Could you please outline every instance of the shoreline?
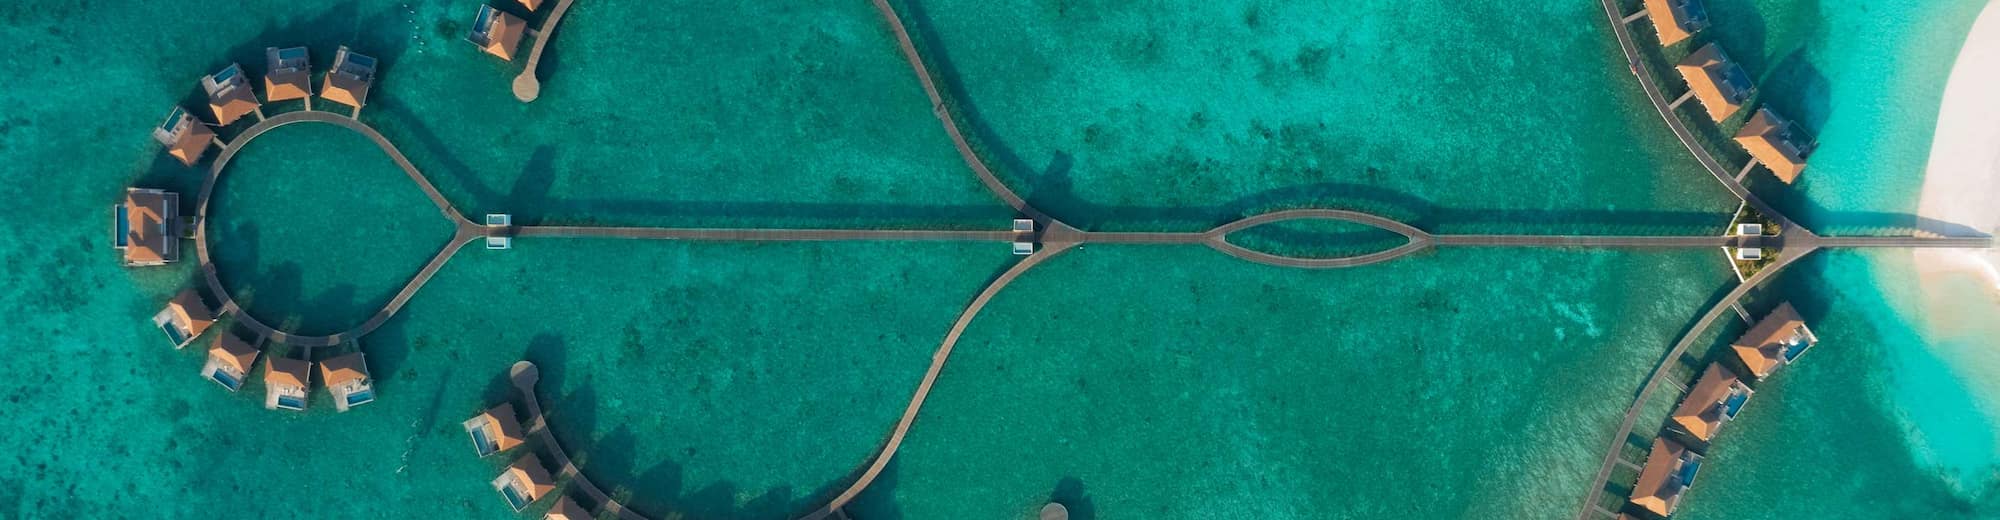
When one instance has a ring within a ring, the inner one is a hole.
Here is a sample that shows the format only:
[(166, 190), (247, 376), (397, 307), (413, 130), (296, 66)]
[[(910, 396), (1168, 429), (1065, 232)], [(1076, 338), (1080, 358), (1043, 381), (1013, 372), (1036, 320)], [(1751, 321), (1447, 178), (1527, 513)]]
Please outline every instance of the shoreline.
[[(1952, 235), (1965, 234), (1968, 230), (1991, 234), (2000, 223), (2000, 206), (1991, 202), (2000, 198), (2000, 94), (2000, 67), (1993, 66), (2000, 63), (2000, 2), (1984, 7), (1960, 49), (1946, 84), (1916, 212), (1921, 231)], [(1957, 250), (1918, 250), (1913, 253), (1921, 282), (1928, 288), (1967, 276), (1977, 276), (2000, 297), (2000, 256), (1991, 251)]]
[[(1940, 469), (1956, 491), (1975, 495), (1986, 484), (1999, 437), (1955, 414), (1971, 414), (1992, 421), (2000, 420), (2000, 386), (1989, 375), (2000, 372), (2000, 352), (1989, 339), (2000, 333), (1993, 318), (2000, 310), (2000, 253), (1995, 250), (1918, 250), (1911, 252), (1918, 281), (1914, 293), (1922, 317), (1911, 317), (1926, 352), (1903, 352), (1901, 363), (1920, 365), (1954, 376), (1955, 382), (1907, 381), (1897, 385), (1897, 392), (1911, 396), (1914, 402), (1943, 403), (1938, 400), (1958, 391), (1947, 387), (1962, 387), (1967, 400), (1946, 405), (1905, 409), (1901, 419), (1911, 435), (1912, 449), (1920, 459)], [(1920, 232), (1948, 235), (1994, 234), (2000, 222), (2000, 148), (2000, 94), (2000, 11), (2000, 1), (1983, 7), (1959, 51), (1944, 88), (1916, 212)]]

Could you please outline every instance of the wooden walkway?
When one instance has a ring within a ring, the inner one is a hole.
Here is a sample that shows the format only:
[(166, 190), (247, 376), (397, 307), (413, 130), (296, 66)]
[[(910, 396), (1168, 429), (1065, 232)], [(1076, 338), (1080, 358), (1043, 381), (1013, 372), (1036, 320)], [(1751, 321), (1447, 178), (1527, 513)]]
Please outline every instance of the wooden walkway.
[(647, 520), (643, 516), (615, 501), (587, 478), (573, 462), (549, 429), (543, 410), (540, 406), (535, 388), (539, 378), (538, 369), (533, 363), (521, 361), (511, 366), (509, 374), (510, 380), (522, 396), (529, 419), (527, 425), (529, 434), (540, 438), (549, 455), (559, 467), (556, 478), (569, 477), (574, 487), (585, 494), (590, 500), (598, 505), (595, 518), (600, 518), (607, 512), (622, 520)]
[(1712, 305), (1683, 335), (1659, 362), (1635, 396), (1608, 448), (1599, 470), (1593, 480), (1594, 484), (1577, 515), (1578, 520), (1588, 520), (1596, 508), (1611, 475), (1614, 471), (1648, 400), (1661, 383), (1668, 380), (1672, 367), (1716, 320), (1723, 316), (1733, 314), (1733, 309), (1745, 295), (1795, 262), (1818, 249), (1811, 247), (1788, 251), (1776, 262), (1763, 268)]
[(1783, 241), (1779, 260), (1745, 280), (1700, 316), (1660, 360), (1632, 400), (1610, 443), (1584, 500), (1576, 510), (1577, 520), (1585, 520), (1605, 511), (1598, 503), (1604, 499), (1604, 491), (1616, 469), (1648, 400), (1670, 373), (1672, 368), (1720, 316), (1743, 311), (1739, 301), (1754, 288), (1776, 276), (1787, 266), (1823, 248), (1992, 248), (1992, 238), (1937, 238), (1933, 236), (1818, 236), (1772, 208), (1742, 185), (1742, 171), (1733, 176), (1695, 140), (1694, 135), (1673, 113), (1680, 102), (1669, 102), (1652, 79), (1651, 68), (1643, 60), (1628, 24), (1639, 16), (1620, 16), (1617, 0), (1600, 0), (1606, 17), (1638, 83), (1666, 125), (1702, 166), (1738, 198), (1780, 226)]
[(1701, 145), (1694, 134), (1674, 115), (1675, 105), (1665, 97), (1660, 87), (1651, 80), (1650, 67), (1643, 59), (1615, 0), (1600, 0), (1629, 66), (1654, 108), (1682, 144), (1703, 167), (1723, 186), (1744, 202), (1777, 223), (1784, 233), (1812, 233), (1775, 210), (1747, 189)]
[(397, 292), (385, 306), (361, 324), (348, 330), (324, 336), (298, 335), (278, 330), (246, 312), (237, 313), (238, 322), (258, 334), (284, 344), (309, 347), (331, 346), (360, 337), (382, 326), (414, 296), (458, 250), (480, 236), (480, 228), (464, 218), (408, 159), (380, 133), (355, 119), (328, 112), (306, 110), (286, 113), (260, 121), (226, 144), (211, 165), (197, 198), (195, 215), (198, 219), (195, 240), (201, 272), (211, 292), (218, 300), (222, 312), (241, 309), (221, 281), (217, 268), (212, 260), (206, 227), (209, 221), (209, 205), (220, 176), (233, 157), (256, 138), (278, 127), (301, 123), (318, 123), (335, 125), (357, 132), (375, 144), (397, 164), (425, 195), (456, 228), (454, 236), (422, 269)]
[[(209, 254), (206, 229), (208, 204), (220, 174), (236, 153), (257, 137), (279, 126), (307, 122), (333, 124), (362, 134), (389, 155), (456, 229), (452, 238), (381, 310), (355, 328), (325, 336), (291, 335), (268, 326), (243, 312), (238, 320), (259, 335), (282, 343), (310, 347), (333, 345), (363, 337), (389, 321), (463, 246), (489, 237), (596, 238), (709, 241), (959, 241), (1004, 242), (1030, 240), (1042, 244), (1042, 250), (1021, 260), (987, 285), (962, 312), (935, 353), (930, 367), (886, 441), (851, 485), (805, 519), (839, 518), (841, 509), (876, 479), (895, 455), (962, 333), (997, 293), (1028, 270), (1076, 246), (1089, 243), (1116, 244), (1205, 245), (1231, 257), (1274, 266), (1314, 269), (1356, 267), (1385, 262), (1438, 247), (1670, 248), (1758, 246), (1781, 248), (1781, 259), (1738, 287), (1694, 325), (1655, 370), (1630, 409), (1585, 511), (1597, 500), (1623, 443), (1635, 425), (1639, 407), (1664, 378), (1668, 364), (1683, 355), (1695, 337), (1752, 288), (1805, 255), (1824, 247), (1992, 247), (1992, 238), (1888, 237), (1821, 237), (1799, 227), (1766, 206), (1725, 173), (1715, 173), (1725, 186), (1781, 225), (1783, 237), (1504, 235), (1435, 235), (1389, 218), (1352, 211), (1325, 209), (1293, 209), (1251, 216), (1202, 232), (1106, 232), (1078, 230), (1037, 209), (1005, 185), (976, 153), (955, 119), (901, 19), (886, 0), (874, 0), (931, 100), (934, 111), (967, 164), (994, 195), (1037, 223), (1037, 232), (897, 229), (789, 229), (544, 226), (489, 227), (466, 220), (409, 160), (377, 131), (353, 118), (309, 110), (284, 114), (258, 122), (223, 147), (204, 181), (197, 203), (196, 246), (206, 281), (226, 311), (239, 308), (221, 282)], [(1393, 249), (1338, 259), (1289, 257), (1251, 250), (1228, 242), (1227, 235), (1257, 226), (1295, 220), (1336, 220), (1376, 227), (1404, 236), (1408, 242)], [(531, 430), (548, 444), (552, 455), (583, 492), (622, 519), (644, 519), (615, 502), (584, 478), (550, 434), (533, 390), (536, 377), (531, 364), (515, 375), (532, 417)], [(572, 0), (559, 2), (530, 56), (527, 70), (516, 80), (517, 93), (526, 77), (530, 101), (538, 88), (533, 72), (551, 31)], [(1675, 132), (1713, 174), (1721, 168), (1666, 109), (1656, 87), (1642, 81)], [(1622, 40), (1630, 39), (1617, 24)]]
[(793, 229), (588, 227), (566, 226), (522, 226), (512, 230), (512, 236), (526, 237), (603, 238), (710, 241), (840, 241), (868, 240), (883, 241), (964, 241), (1009, 242), (1023, 238), (1022, 234), (1010, 231), (903, 230), (889, 229)]
[(929, 367), (901, 417), (890, 433), (888, 439), (856, 481), (822, 507), (804, 516), (803, 520), (821, 520), (837, 514), (849, 502), (863, 491), (880, 475), (897, 451), (919, 413), (923, 404), (945, 365), (956, 343), (977, 314), (1006, 286), (1028, 270), (1069, 249), (1073, 244), (1065, 244), (1046, 248), (1017, 263), (987, 285), (961, 313), (937, 350)]
[(536, 40), (528, 56), (524, 69), (512, 82), (511, 89), (516, 98), (523, 102), (532, 102), (539, 97), (540, 84), (536, 73), (540, 59), (548, 42), (553, 38), (554, 31), (561, 19), (572, 4), (574, 0), (559, 0), (549, 16), (536, 33)]
[(940, 121), (962, 158), (990, 191), (1023, 215), (1036, 221), (1040, 228), (1069, 227), (1030, 205), (1020, 196), (999, 179), (972, 147), (952, 116), (948, 105), (933, 75), (915, 46), (914, 40), (900, 17), (888, 0), (874, 0), (874, 4), (895, 36), (902, 53), (917, 76), (932, 105), (934, 114)]

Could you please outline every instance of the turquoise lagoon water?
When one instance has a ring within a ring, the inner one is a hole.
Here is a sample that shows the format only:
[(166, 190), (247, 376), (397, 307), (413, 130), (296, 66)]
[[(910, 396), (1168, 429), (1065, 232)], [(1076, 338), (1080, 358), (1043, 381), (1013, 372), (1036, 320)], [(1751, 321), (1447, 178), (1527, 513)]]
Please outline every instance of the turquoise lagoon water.
[[(0, 476), (0, 516), (191, 517), (215, 511), (254, 515), (509, 517), (486, 483), (506, 460), (476, 460), (455, 423), (506, 393), (496, 378), (518, 358), (541, 363), (553, 428), (594, 479), (659, 518), (781, 518), (816, 505), (875, 450), (962, 304), (1011, 260), (998, 246), (974, 244), (698, 244), (521, 239), (511, 251), (464, 250), (382, 330), (362, 340), (382, 398), (351, 413), (276, 414), (194, 377), (200, 353), (171, 351), (143, 319), (196, 275), (190, 261), (160, 269), (119, 269), (102, 237), (104, 207), (129, 183), (194, 191), (199, 174), (162, 158), (144, 132), (204, 74), (235, 60), (257, 70), (265, 45), (310, 45), (322, 69), (339, 43), (383, 58), (381, 78), (361, 119), (383, 131), (464, 213), (510, 212), (522, 223), (1000, 228), (1009, 214), (961, 164), (871, 6), (861, 2), (779, 6), (586, 0), (572, 9), (546, 60), (543, 99), (523, 106), (506, 92), (514, 69), (457, 41), (475, 1), (304, 5), (276, 2), (0, 5), (17, 87), (0, 91), (0, 148), (14, 161), (0, 190), (18, 202), (0, 237), (10, 277), (0, 305), (32, 318), (0, 335), (9, 420), (24, 434), (0, 437), (17, 470)], [(1366, 269), (1306, 273), (1241, 263), (1199, 247), (1085, 246), (1028, 273), (976, 320), (890, 473), (853, 508), (859, 518), (1018, 518), (1054, 495), (1099, 518), (1561, 517), (1576, 504), (1625, 403), (1659, 354), (1729, 277), (1716, 254), (1447, 250)], [(1010, 182), (1058, 217), (1095, 229), (1200, 229), (1267, 208), (1371, 209), (1441, 232), (1712, 232), (1734, 207), (1646, 109), (1593, 3), (1548, 0), (1491, 6), (1441, 2), (1111, 4), (932, 1), (900, 4)], [(1688, 516), (1990, 516), (1990, 449), (1927, 450), (1980, 426), (1905, 405), (1909, 380), (1930, 381), (1931, 403), (1975, 400), (1922, 353), (1907, 300), (1865, 285), (1907, 276), (1908, 266), (1885, 256), (1835, 255), (1805, 263), (1777, 292), (1826, 322), (1828, 342), (1754, 401), (1689, 500)], [(350, 324), (431, 255), (443, 237), (431, 207), (372, 148), (341, 132), (307, 126), (272, 132), (233, 164), (218, 196), (216, 245), (232, 289), (257, 295), (250, 312), (307, 332)], [(1716, 13), (1760, 11), (1766, 56), (1804, 47), (1829, 84), (1821, 154), (1799, 193), (1831, 214), (1908, 211), (1933, 102), (1971, 9), (1959, 3), (1715, 2)], [(1899, 103), (1879, 108), (1858, 87), (1892, 80)], [(1770, 509), (1810, 487), (1823, 510)], [(1863, 508), (1881, 494), (1907, 499)], [(1867, 130), (1895, 129), (1886, 145)]]
[(227, 288), (250, 313), (264, 323), (305, 334), (329, 334), (349, 329), (372, 317), (452, 236), (454, 227), (397, 165), (365, 138), (348, 130), (325, 125), (294, 125), (275, 129), (258, 139), (233, 158), (227, 173), (219, 179), (207, 229), (215, 245), (211, 252)]

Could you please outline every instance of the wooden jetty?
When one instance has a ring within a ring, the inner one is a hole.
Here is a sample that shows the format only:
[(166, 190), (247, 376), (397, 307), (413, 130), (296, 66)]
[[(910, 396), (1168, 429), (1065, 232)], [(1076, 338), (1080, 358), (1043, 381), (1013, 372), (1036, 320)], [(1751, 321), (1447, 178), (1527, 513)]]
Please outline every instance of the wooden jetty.
[(556, 478), (569, 477), (573, 486), (598, 505), (598, 513), (596, 517), (601, 518), (607, 514), (623, 520), (646, 520), (646, 518), (614, 500), (585, 476), (570, 458), (549, 429), (543, 409), (539, 404), (535, 388), (539, 378), (538, 368), (531, 362), (519, 361), (510, 368), (509, 379), (522, 396), (528, 419), (527, 429), (529, 435), (539, 437), (551, 458), (560, 469)]
[(525, 64), (524, 70), (516, 76), (511, 85), (512, 91), (516, 98), (523, 102), (531, 102), (538, 98), (540, 89), (539, 80), (536, 76), (539, 61), (559, 22), (574, 0), (560, 0), (536, 33), (536, 39)]

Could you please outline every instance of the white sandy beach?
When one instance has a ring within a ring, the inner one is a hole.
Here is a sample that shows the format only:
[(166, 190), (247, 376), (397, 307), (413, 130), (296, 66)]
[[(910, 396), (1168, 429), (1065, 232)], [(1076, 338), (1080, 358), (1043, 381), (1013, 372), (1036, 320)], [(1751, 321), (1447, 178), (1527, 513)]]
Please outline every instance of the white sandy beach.
[[(1913, 252), (1922, 310), (1919, 325), (1925, 327), (1926, 350), (1958, 377), (1954, 385), (1962, 385), (1973, 403), (1969, 409), (1958, 409), (1951, 399), (1939, 399), (1940, 386), (1926, 381), (1906, 381), (1900, 386), (1910, 402), (1945, 406), (1951, 410), (1930, 410), (1911, 431), (1918, 459), (1958, 470), (1949, 481), (1962, 492), (1976, 493), (1986, 485), (2000, 435), (1984, 425), (2000, 424), (2000, 362), (2000, 272), (2000, 255), (1990, 250), (1951, 250), (1921, 249)], [(1989, 2), (1976, 20), (1954, 64), (1944, 92), (1917, 210), (1923, 230), (1947, 235), (1992, 234), (2000, 227), (2000, 2)], [(1986, 421), (1968, 421), (1963, 413), (1986, 417)]]
[[(1944, 93), (1917, 214), (1926, 220), (1924, 230), (1959, 236), (1969, 231), (1991, 234), (2000, 226), (2000, 2), (1989, 3), (1975, 22), (1955, 62)], [(1969, 279), (1983, 280), (2000, 299), (2000, 271), (1995, 268), (2000, 259), (1993, 251), (1918, 250), (1916, 262), (1925, 286), (1940, 283), (1962, 283)]]

